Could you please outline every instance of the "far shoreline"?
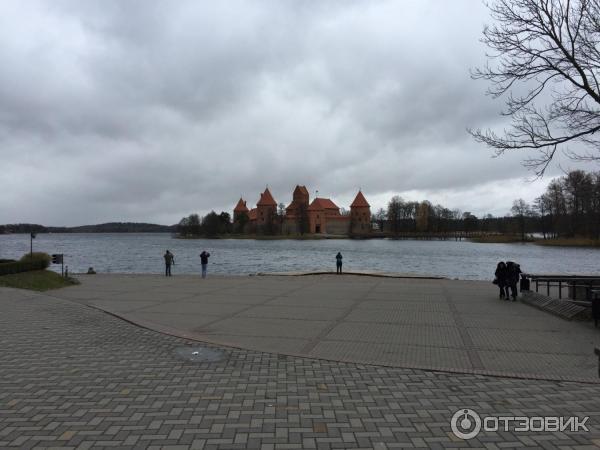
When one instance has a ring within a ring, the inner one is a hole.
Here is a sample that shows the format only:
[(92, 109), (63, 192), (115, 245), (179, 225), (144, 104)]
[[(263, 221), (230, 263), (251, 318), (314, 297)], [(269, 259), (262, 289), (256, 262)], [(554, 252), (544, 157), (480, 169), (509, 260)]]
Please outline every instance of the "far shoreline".
[(280, 235), (229, 235), (207, 236), (187, 236), (173, 235), (173, 238), (185, 240), (199, 240), (203, 239), (214, 240), (225, 240), (229, 239), (236, 240), (309, 240), (400, 240), (427, 241), (465, 241), (484, 244), (532, 244), (550, 247), (595, 248), (600, 248), (600, 240), (596, 240), (585, 238), (539, 238), (527, 237), (523, 241), (520, 236), (510, 235), (494, 235), (474, 237), (468, 237), (464, 236), (457, 239), (453, 236), (440, 237), (439, 235), (433, 235), (429, 236), (421, 234), (413, 237), (407, 236), (381, 235), (367, 235), (355, 236), (333, 235), (307, 235), (300, 236)]

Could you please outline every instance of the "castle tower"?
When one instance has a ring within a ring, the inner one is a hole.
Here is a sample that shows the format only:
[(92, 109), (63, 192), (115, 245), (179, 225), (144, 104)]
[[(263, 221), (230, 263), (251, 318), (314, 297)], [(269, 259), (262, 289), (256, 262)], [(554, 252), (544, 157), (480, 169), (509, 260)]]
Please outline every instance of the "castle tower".
[(365, 198), (360, 189), (350, 207), (350, 216), (351, 220), (350, 227), (350, 232), (360, 234), (369, 233), (371, 230), (371, 216), (370, 205)]
[(284, 229), (288, 234), (295, 233), (303, 234), (308, 232), (308, 217), (309, 197), (309, 193), (305, 186), (296, 185), (295, 190), (294, 188), (292, 201), (286, 209), (284, 225)]
[(298, 205), (304, 205), (308, 208), (309, 202), (309, 193), (305, 186), (303, 186), (297, 185), (293, 193), (293, 202), (297, 204)]
[(240, 199), (235, 207), (233, 211), (233, 219), (234, 223), (239, 221), (240, 216), (244, 213), (247, 217), (248, 216), (249, 210), (246, 205), (246, 200), (245, 202), (242, 197)]
[(257, 225), (262, 226), (270, 227), (273, 225), (277, 212), (277, 204), (273, 197), (268, 188), (262, 193), (258, 202), (257, 203)]
[(286, 216), (288, 220), (296, 220), (300, 216), (305, 214), (308, 208), (309, 204), (309, 193), (305, 186), (297, 185), (293, 192), (293, 199), (289, 206), (286, 209)]

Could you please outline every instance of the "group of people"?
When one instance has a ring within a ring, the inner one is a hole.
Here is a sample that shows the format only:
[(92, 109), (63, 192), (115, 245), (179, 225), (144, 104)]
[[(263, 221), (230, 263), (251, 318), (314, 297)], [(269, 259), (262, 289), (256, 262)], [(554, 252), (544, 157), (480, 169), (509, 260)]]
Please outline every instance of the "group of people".
[[(175, 263), (175, 259), (174, 254), (167, 249), (164, 255), (163, 255), (165, 263), (165, 276), (172, 276), (171, 268)], [(202, 274), (202, 278), (206, 278), (207, 273), (208, 259), (210, 257), (210, 253), (203, 251), (199, 255), (201, 260)], [(338, 252), (336, 256), (336, 273), (341, 275), (342, 271), (342, 260), (343, 258), (341, 252)]]
[[(172, 276), (171, 271), (171, 266), (175, 264), (175, 259), (174, 254), (167, 249), (165, 254), (163, 255), (165, 262), (165, 276)], [(202, 278), (206, 278), (207, 273), (208, 259), (210, 257), (210, 253), (209, 253), (204, 250), (199, 255), (201, 262), (202, 274)]]
[(498, 285), (500, 291), (499, 295), (500, 299), (510, 300), (511, 295), (513, 301), (516, 301), (517, 295), (517, 284), (519, 280), (521, 272), (520, 265), (512, 261), (502, 262), (502, 261), (497, 264), (495, 275), (494, 284)]
[[(500, 261), (497, 265), (495, 272), (494, 284), (498, 285), (500, 291), (499, 295), (500, 299), (510, 300), (510, 296), (514, 302), (517, 297), (517, 284), (519, 280), (521, 272), (520, 265), (511, 261), (504, 262)], [(167, 249), (164, 255), (165, 267), (165, 276), (172, 276), (171, 268), (175, 263), (175, 259), (174, 254)], [(207, 273), (208, 259), (211, 254), (203, 250), (199, 255), (201, 262), (202, 274), (202, 278), (206, 278)], [(336, 256), (336, 274), (342, 274), (342, 263), (343, 257), (340, 251)]]

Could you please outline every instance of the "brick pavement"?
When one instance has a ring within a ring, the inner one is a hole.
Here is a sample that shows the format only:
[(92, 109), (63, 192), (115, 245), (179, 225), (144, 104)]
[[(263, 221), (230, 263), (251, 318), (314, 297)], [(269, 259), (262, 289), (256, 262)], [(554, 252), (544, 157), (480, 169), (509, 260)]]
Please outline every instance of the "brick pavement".
[(96, 275), (80, 277), (82, 285), (54, 292), (53, 296), (69, 299), (109, 311), (141, 325), (189, 338), (255, 350), (343, 361), (403, 367), (578, 381), (600, 381), (597, 376), (598, 362), (593, 347), (600, 347), (600, 333), (591, 323), (569, 322), (525, 304), (501, 301), (492, 282), (425, 279), (407, 279), (355, 276), (328, 276), (214, 277), (204, 280), (196, 276), (163, 277), (152, 275)]
[[(336, 362), (213, 346), (222, 350), (227, 358), (217, 363), (186, 363), (173, 353), (176, 348), (197, 343), (140, 328), (92, 308), (46, 295), (0, 288), (0, 448), (112, 448), (229, 449), (434, 448), (598, 448), (600, 444), (600, 385), (570, 382), (542, 381), (447, 373)], [(456, 409), (470, 407), (482, 414), (590, 416), (588, 433), (548, 433), (486, 432), (469, 441), (461, 441), (451, 434), (449, 421)]]

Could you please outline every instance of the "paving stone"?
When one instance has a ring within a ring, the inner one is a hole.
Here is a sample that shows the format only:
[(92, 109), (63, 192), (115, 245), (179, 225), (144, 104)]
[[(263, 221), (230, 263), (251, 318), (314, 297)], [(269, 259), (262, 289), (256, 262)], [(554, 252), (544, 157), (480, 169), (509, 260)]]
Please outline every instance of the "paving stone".
[[(15, 296), (0, 288), (0, 447), (12, 448), (168, 448), (225, 449), (250, 448), (462, 448), (466, 447), (503, 448), (589, 448), (600, 442), (600, 384), (484, 376), (480, 374), (451, 373), (315, 359), (205, 344), (226, 353), (226, 359), (215, 363), (194, 363), (176, 359), (174, 348), (199, 343), (141, 328), (76, 302), (42, 294)], [(451, 433), (450, 422), (453, 413), (462, 408), (472, 408), (482, 415), (531, 415), (590, 416), (588, 433), (518, 433), (513, 431), (481, 434), (470, 442), (461, 441)], [(387, 351), (401, 351), (399, 347), (390, 346)]]
[[(201, 281), (195, 276), (160, 277), (147, 275), (102, 275), (97, 277), (82, 277), (82, 285), (58, 291), (52, 295), (96, 306), (121, 316), (130, 321), (162, 332), (219, 344), (261, 351), (401, 367), (428, 368), (458, 372), (573, 380), (597, 381), (597, 358), (592, 351), (600, 345), (600, 334), (588, 323), (569, 322), (519, 302), (499, 301), (495, 287), (487, 282), (452, 280), (435, 280), (325, 275), (298, 277), (219, 277)], [(14, 290), (6, 290), (6, 295), (17, 298)], [(32, 294), (20, 295), (30, 299)]]

